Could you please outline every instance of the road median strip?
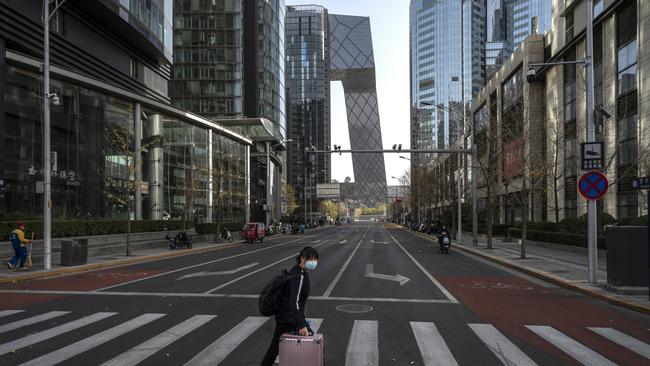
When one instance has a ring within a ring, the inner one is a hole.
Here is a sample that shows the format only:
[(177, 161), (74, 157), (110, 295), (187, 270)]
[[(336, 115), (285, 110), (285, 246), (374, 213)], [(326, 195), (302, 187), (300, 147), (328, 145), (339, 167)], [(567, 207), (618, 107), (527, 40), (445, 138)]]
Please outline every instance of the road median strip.
[[(607, 302), (611, 304), (627, 308), (641, 313), (650, 314), (650, 307), (633, 302), (627, 301), (605, 292), (578, 285), (583, 282), (577, 282), (562, 278), (543, 271), (524, 266), (506, 259), (490, 255), (462, 244), (457, 244), (453, 247), (463, 251), (504, 266), (535, 277), (564, 288), (576, 291), (581, 293)], [(433, 243), (438, 243), (435, 239), (417, 232), (409, 232), (419, 237), (427, 240)], [(398, 228), (407, 231), (402, 226)]]

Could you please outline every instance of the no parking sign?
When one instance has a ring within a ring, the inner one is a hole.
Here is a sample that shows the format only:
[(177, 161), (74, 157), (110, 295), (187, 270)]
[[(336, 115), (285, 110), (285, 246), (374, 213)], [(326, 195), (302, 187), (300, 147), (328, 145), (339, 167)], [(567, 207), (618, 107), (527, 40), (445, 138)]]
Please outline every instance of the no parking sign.
[(589, 200), (597, 200), (602, 198), (606, 193), (608, 189), (608, 181), (606, 176), (601, 173), (597, 171), (589, 171), (583, 175), (580, 179), (578, 183), (578, 189), (581, 195), (585, 198)]

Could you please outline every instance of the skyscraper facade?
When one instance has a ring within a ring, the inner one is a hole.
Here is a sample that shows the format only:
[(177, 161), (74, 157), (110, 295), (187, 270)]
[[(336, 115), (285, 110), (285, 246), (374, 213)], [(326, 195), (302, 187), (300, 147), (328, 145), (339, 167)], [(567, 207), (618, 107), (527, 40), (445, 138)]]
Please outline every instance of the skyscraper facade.
[[(214, 120), (263, 118), (274, 143), (286, 139), (285, 62), (284, 26), (285, 18), (285, 0), (252, 1), (248, 0), (214, 0), (210, 1), (176, 0), (174, 4), (174, 66), (172, 80), (170, 84), (170, 95), (175, 105)], [(266, 158), (267, 139), (253, 145), (250, 164), (251, 176), (250, 198), (252, 219), (259, 221), (269, 220), (267, 213), (275, 206), (280, 196), (280, 178), (284, 164), (282, 156), (276, 157), (275, 149), (272, 153), (274, 160)]]
[(312, 154), (306, 155), (305, 147), (316, 146), (319, 150), (329, 149), (330, 143), (329, 34), (328, 10), (320, 6), (307, 5), (305, 6), (288, 6), (286, 16), (286, 85), (288, 105), (287, 116), (287, 135), (292, 141), (287, 147), (287, 183), (294, 188), (299, 203), (303, 203), (306, 195), (312, 203), (316, 201), (315, 183), (330, 183), (331, 172), (330, 167), (330, 156), (326, 154), (317, 156)]
[[(412, 0), (410, 4), (410, 51), (411, 73), (411, 144), (414, 149), (444, 148), (457, 143), (457, 137), (462, 129), (462, 101), (469, 102), (471, 98), (482, 86), (485, 80), (485, 10), (484, 1), (474, 0), (459, 1), (455, 0)], [(415, 155), (414, 163), (421, 159), (430, 160), (430, 157)]]
[(527, 36), (533, 33), (533, 27), (536, 33), (543, 33), (551, 29), (551, 6), (552, 0), (487, 0), (487, 30), (486, 59), (488, 75), (492, 75), (523, 41)]

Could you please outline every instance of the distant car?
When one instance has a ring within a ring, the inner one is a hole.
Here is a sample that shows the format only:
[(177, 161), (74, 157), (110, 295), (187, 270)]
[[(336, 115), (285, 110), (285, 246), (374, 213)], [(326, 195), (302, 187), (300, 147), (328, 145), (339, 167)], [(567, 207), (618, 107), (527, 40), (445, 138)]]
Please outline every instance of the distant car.
[(256, 222), (258, 223), (247, 223), (244, 227), (242, 232), (243, 238), (247, 243), (252, 243), (258, 240), (263, 243), (263, 237), (267, 236), (267, 232), (264, 223)]

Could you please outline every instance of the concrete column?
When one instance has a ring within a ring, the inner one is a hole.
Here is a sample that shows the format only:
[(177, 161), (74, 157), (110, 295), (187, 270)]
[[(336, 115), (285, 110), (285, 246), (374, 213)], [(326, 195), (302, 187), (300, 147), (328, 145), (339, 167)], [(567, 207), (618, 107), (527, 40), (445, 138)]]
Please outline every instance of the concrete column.
[(246, 176), (245, 181), (245, 222), (249, 222), (251, 215), (251, 172), (250, 153), (250, 149), (251, 149), (250, 145), (246, 145), (245, 168), (245, 172)]
[[(5, 49), (5, 42), (4, 38), (0, 36), (0, 142), (4, 147), (5, 139), (5, 97), (5, 76), (6, 72)], [(5, 212), (6, 207), (5, 202), (5, 191), (4, 193), (5, 185), (5, 159), (4, 154), (0, 154), (0, 180), (2, 184), (0, 184), (0, 212)]]
[[(639, 152), (639, 176), (650, 176), (650, 164), (648, 156), (650, 155), (650, 103), (647, 103), (650, 97), (650, 4), (646, 1), (638, 1), (637, 17), (638, 21), (637, 35), (638, 37), (638, 53), (637, 64), (639, 68), (638, 77), (638, 112), (639, 134), (638, 140), (640, 145), (638, 150)], [(639, 215), (647, 215), (650, 211), (650, 207), (643, 208), (643, 202), (646, 206), (650, 204), (644, 196), (650, 194), (648, 191), (644, 191), (639, 198)]]
[[(606, 120), (603, 125), (603, 137), (605, 148), (606, 166), (609, 162), (609, 168), (604, 172), (610, 182), (616, 181), (617, 161), (615, 153), (618, 147), (617, 145), (616, 130), (617, 130), (616, 105), (617, 66), (616, 59), (617, 55), (616, 46), (616, 25), (614, 17), (610, 17), (602, 23), (603, 55), (603, 100), (604, 108), (612, 113), (612, 118)], [(604, 207), (606, 212), (615, 217), (617, 216), (617, 191), (616, 186), (611, 186), (604, 198)]]
[(207, 195), (206, 222), (209, 223), (213, 222), (213, 207), (214, 203), (213, 200), (214, 188), (213, 165), (213, 136), (214, 132), (210, 129), (208, 132), (208, 147), (207, 151), (208, 169), (208, 180)]
[[(151, 219), (158, 220), (163, 219), (164, 199), (164, 150), (163, 146), (157, 144), (149, 149), (148, 160), (148, 177), (150, 189), (149, 190), (148, 210)], [(162, 115), (152, 115), (147, 119), (150, 126), (147, 132), (147, 138), (155, 136), (163, 136), (163, 130)]]
[(142, 136), (141, 105), (138, 103), (135, 104), (134, 119), (134, 127), (135, 133), (134, 137), (135, 157), (135, 195), (134, 199), (135, 203), (135, 220), (142, 220), (142, 193), (141, 189), (142, 177), (142, 152), (141, 146)]

